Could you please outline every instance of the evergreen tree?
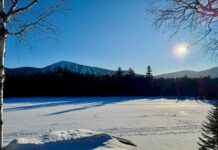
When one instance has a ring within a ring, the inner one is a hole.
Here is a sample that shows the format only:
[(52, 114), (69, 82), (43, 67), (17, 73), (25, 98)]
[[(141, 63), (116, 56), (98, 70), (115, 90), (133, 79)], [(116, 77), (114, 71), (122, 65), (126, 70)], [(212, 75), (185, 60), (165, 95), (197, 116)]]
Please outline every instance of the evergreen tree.
[(151, 67), (149, 66), (147, 67), (146, 78), (151, 79), (153, 78), (152, 71)]
[(135, 75), (135, 73), (133, 69), (131, 68), (129, 68), (128, 73), (129, 76), (134, 77)]
[(200, 142), (198, 143), (199, 147), (200, 145), (199, 150), (218, 150), (218, 105), (216, 105), (216, 108), (212, 108), (211, 112), (210, 110), (209, 112), (206, 118), (207, 118), (207, 122), (205, 122), (201, 125), (203, 126), (202, 128), (203, 132), (202, 135), (202, 139), (201, 137), (199, 138)]
[(122, 77), (123, 76), (123, 72), (121, 68), (122, 67), (118, 67), (118, 70), (116, 72), (116, 76), (118, 77)]

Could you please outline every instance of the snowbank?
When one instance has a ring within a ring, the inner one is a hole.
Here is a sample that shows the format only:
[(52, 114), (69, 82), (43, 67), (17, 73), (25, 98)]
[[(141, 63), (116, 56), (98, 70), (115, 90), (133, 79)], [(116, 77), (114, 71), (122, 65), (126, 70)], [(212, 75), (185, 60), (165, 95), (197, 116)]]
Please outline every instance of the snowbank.
[(20, 138), (14, 140), (3, 149), (6, 150), (90, 150), (94, 149), (99, 150), (105, 150), (109, 149), (118, 150), (136, 150), (136, 148), (132, 142), (121, 138), (113, 137), (105, 133), (101, 132), (96, 132), (88, 130), (74, 130), (70, 131), (59, 131), (51, 132), (46, 135), (43, 136), (36, 139), (32, 139)]

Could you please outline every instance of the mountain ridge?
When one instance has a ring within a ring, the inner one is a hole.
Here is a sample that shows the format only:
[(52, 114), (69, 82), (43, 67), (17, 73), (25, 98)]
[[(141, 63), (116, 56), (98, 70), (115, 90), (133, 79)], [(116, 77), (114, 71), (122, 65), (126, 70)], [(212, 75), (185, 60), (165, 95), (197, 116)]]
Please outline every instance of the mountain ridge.
[[(26, 74), (45, 73), (52, 71), (50, 72), (57, 70), (60, 66), (62, 69), (66, 69), (72, 72), (84, 74), (101, 75), (112, 75), (116, 73), (116, 71), (115, 70), (105, 69), (103, 68), (90, 66), (78, 64), (78, 63), (67, 61), (60, 61), (55, 63), (54, 63), (45, 67), (40, 68), (32, 67), (28, 67), (10, 68), (6, 68), (6, 73), (11, 74), (17, 73), (22, 74)], [(194, 78), (205, 77), (209, 76), (212, 78), (218, 78), (218, 67), (214, 67), (212, 68), (200, 71), (186, 70), (179, 71), (175, 72), (167, 73), (154, 76), (156, 78), (178, 78), (186, 76), (190, 78)], [(128, 72), (124, 70), (124, 74), (126, 74)], [(136, 74), (139, 75), (141, 74)]]
[(77, 63), (66, 61), (61, 61), (54, 63), (45, 67), (40, 68), (32, 67), (27, 67), (11, 68), (7, 68), (5, 69), (8, 74), (18, 73), (19, 74), (28, 74), (43, 73), (52, 72), (58, 69), (59, 67), (63, 69), (66, 69), (72, 72), (84, 74), (101, 75), (111, 75), (115, 73), (115, 71), (114, 70), (104, 69), (99, 67), (95, 67), (83, 65)]
[(42, 72), (53, 71), (57, 69), (59, 67), (69, 70), (73, 72), (84, 74), (102, 75), (106, 75), (106, 74), (110, 75), (114, 73), (115, 73), (115, 71), (107, 69), (99, 68), (100, 67), (95, 67), (84, 65), (78, 64), (73, 62), (65, 61), (60, 61), (56, 63), (55, 63), (43, 68)]
[(180, 78), (186, 76), (190, 78), (195, 78), (206, 77), (210, 76), (212, 78), (217, 78), (218, 76), (218, 67), (214, 67), (212, 68), (200, 71), (186, 70), (185, 70), (174, 72), (162, 74), (156, 76), (154, 77), (161, 78)]

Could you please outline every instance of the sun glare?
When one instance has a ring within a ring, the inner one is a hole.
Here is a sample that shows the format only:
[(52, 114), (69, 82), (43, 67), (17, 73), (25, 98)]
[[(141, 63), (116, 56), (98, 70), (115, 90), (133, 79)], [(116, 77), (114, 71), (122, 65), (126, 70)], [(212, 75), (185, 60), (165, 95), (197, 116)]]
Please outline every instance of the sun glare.
[(188, 53), (188, 47), (187, 49), (188, 45), (185, 43), (180, 43), (179, 45), (178, 43), (174, 49), (174, 52), (177, 57), (185, 57)]

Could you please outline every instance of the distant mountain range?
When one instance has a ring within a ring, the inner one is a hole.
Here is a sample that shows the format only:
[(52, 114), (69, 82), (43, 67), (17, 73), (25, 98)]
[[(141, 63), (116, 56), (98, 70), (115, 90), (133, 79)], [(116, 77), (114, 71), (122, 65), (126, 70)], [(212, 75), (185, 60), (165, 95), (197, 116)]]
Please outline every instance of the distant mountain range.
[[(61, 61), (48, 66), (47, 66), (43, 68), (26, 67), (14, 68), (6, 68), (6, 72), (9, 74), (19, 73), (22, 74), (27, 74), (42, 73), (46, 73), (50, 71), (54, 71), (58, 69), (59, 67), (63, 69), (66, 69), (73, 72), (78, 73), (84, 74), (103, 75), (111, 75), (115, 74), (116, 71), (112, 70), (95, 67), (88, 66), (75, 63), (67, 61)], [(157, 78), (171, 78), (182, 77), (186, 76), (192, 78), (204, 77), (211, 76), (209, 77), (214, 78), (218, 77), (218, 67), (215, 67), (210, 69), (197, 72), (197, 71), (186, 70), (177, 72), (163, 74), (155, 76)], [(126, 72), (128, 71), (124, 71), (124, 74), (128, 73)]]
[(66, 69), (72, 72), (84, 74), (101, 75), (111, 75), (115, 73), (115, 71), (104, 69), (96, 67), (87, 66), (78, 64), (76, 63), (65, 61), (62, 61), (55, 63), (51, 65), (47, 66), (43, 68), (26, 67), (16, 68), (10, 69), (12, 68), (6, 68), (6, 72), (9, 74), (19, 73), (20, 74), (27, 74), (42, 73), (46, 73), (50, 71), (52, 72), (53, 71), (57, 70), (59, 67), (63, 69)]
[(201, 71), (196, 71), (186, 70), (177, 72), (169, 73), (158, 75), (155, 77), (160, 78), (174, 78), (178, 77), (177, 78), (186, 76), (190, 78), (208, 77), (209, 75), (212, 78), (217, 78), (218, 76), (218, 67), (215, 67), (213, 68)]

